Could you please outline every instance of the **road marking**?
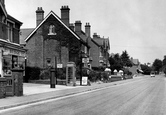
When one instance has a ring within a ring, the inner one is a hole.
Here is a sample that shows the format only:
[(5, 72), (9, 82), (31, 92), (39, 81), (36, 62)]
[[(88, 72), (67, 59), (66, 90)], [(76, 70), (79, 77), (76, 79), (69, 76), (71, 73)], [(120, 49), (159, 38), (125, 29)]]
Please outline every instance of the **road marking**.
[(9, 108), (1, 110), (0, 109), (0, 113), (2, 113), (14, 110), (18, 110), (23, 109), (28, 107), (42, 104), (47, 103), (54, 101), (56, 101), (68, 98), (77, 96), (85, 94), (94, 92), (99, 91), (105, 89), (107, 89), (111, 87), (116, 87), (124, 85), (133, 83), (141, 81), (143, 79), (139, 79), (139, 80), (127, 82), (127, 83), (116, 84), (116, 82), (114, 85), (102, 87), (103, 88), (96, 88), (87, 90), (82, 92), (70, 94), (66, 96), (58, 97), (56, 99), (56, 97), (52, 99), (44, 100), (42, 102), (42, 100), (38, 102), (28, 103), (30, 104), (21, 105), (14, 107)]

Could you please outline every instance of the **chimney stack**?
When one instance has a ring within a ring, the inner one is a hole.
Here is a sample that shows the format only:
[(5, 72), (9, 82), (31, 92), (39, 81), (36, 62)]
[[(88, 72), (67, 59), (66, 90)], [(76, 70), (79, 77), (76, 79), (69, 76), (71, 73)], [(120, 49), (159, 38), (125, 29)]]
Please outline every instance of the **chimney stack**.
[(81, 21), (75, 21), (75, 31), (76, 33), (80, 33), (81, 31), (81, 25), (82, 25)]
[(74, 31), (74, 24), (72, 22), (69, 27), (70, 29)]
[(38, 9), (36, 11), (36, 26), (38, 26), (44, 18), (44, 12), (42, 8), (43, 7), (38, 7)]
[(70, 8), (67, 6), (62, 6), (61, 9), (61, 19), (63, 22), (63, 23), (67, 24), (65, 25), (69, 27), (69, 21), (70, 17), (69, 19), (70, 13), (69, 15), (70, 11)]
[(97, 33), (94, 33), (93, 38), (98, 38), (98, 37)]
[(91, 32), (90, 27), (91, 27), (89, 23), (86, 23), (85, 28), (85, 33), (87, 37), (90, 37), (91, 36)]

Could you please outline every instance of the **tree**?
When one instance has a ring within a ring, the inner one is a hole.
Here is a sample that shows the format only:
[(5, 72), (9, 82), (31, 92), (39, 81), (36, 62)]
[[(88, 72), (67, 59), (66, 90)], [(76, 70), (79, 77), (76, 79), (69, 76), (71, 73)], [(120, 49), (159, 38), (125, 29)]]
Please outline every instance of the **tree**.
[(162, 62), (163, 66), (166, 66), (166, 56), (165, 54), (163, 61)]
[(152, 70), (152, 68), (145, 64), (144, 65), (142, 64), (140, 65), (142, 70), (145, 75), (150, 75), (150, 73)]
[(110, 69), (112, 70), (112, 74), (115, 69), (119, 71), (120, 70), (123, 68), (123, 64), (122, 66), (120, 55), (118, 53), (113, 56), (109, 57)]
[(120, 56), (123, 66), (126, 67), (131, 67), (132, 65), (132, 61), (131, 63), (130, 57), (127, 52), (126, 49), (124, 52), (123, 50), (121, 57)]
[(166, 74), (166, 55), (165, 55), (163, 60), (162, 63), (162, 69), (165, 74)]
[(158, 59), (155, 59), (154, 63), (153, 61), (153, 67), (154, 71), (160, 72), (159, 71), (162, 67), (162, 61)]

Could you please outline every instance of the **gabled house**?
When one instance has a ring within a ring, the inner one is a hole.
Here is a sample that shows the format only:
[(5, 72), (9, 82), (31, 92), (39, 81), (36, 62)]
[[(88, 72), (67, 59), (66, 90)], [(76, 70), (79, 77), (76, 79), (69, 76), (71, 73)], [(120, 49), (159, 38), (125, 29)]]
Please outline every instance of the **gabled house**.
[(75, 32), (90, 46), (87, 50), (86, 48), (84, 54), (83, 59), (84, 67), (87, 67), (91, 69), (96, 68), (98, 68), (100, 65), (99, 58), (100, 60), (99, 56), (101, 47), (95, 40), (91, 38), (91, 27), (89, 23), (86, 23), (85, 28), (85, 32), (82, 31), (82, 26), (80, 25), (82, 25), (81, 21), (75, 21)]
[(10, 73), (8, 72), (12, 70), (11, 69), (15, 68), (15, 67), (24, 69), (24, 67), (26, 52), (27, 51), (20, 46), (19, 37), (20, 27), (22, 24), (23, 23), (19, 21), (13, 17), (8, 14), (7, 14), (5, 6), (5, 0), (1, 0), (0, 3), (0, 76), (5, 76), (5, 75)]
[(91, 66), (89, 67), (93, 69), (94, 68), (98, 68), (99, 66), (99, 57), (100, 45), (91, 38), (91, 27), (89, 23), (86, 23), (85, 28), (85, 33), (87, 37), (87, 42), (90, 47), (90, 49), (89, 53), (90, 51), (89, 56), (90, 54), (89, 58), (90, 62), (91, 62), (89, 66)]
[(132, 63), (132, 67), (129, 68), (129, 71), (132, 72), (133, 75), (138, 73), (139, 71), (141, 73), (142, 72), (139, 60), (138, 59), (134, 59), (132, 58), (130, 59)]
[(103, 66), (101, 67), (105, 67), (110, 64), (108, 64), (109, 52), (108, 52), (110, 48), (109, 41), (109, 39), (108, 38), (104, 38), (96, 39), (96, 37), (92, 38), (91, 37), (91, 27), (89, 23), (86, 23), (85, 28), (85, 32), (82, 31), (82, 29), (81, 25), (82, 25), (81, 21), (75, 21), (75, 27), (74, 29), (78, 36), (79, 35), (90, 47), (91, 48), (84, 50), (87, 51), (83, 54), (85, 54), (83, 58), (83, 59), (87, 61), (83, 61), (84, 63), (84, 67), (88, 67), (93, 69), (94, 67), (94, 69)]
[[(67, 64), (67, 62), (72, 61), (76, 63), (76, 65), (79, 63), (80, 59), (80, 54), (81, 48), (82, 46), (87, 47), (87, 44), (68, 26), (70, 26), (69, 19), (69, 13), (70, 9), (66, 6), (62, 6), (61, 9), (61, 18), (59, 17), (52, 11), (44, 18), (44, 12), (42, 8), (40, 7), (39, 6), (36, 12), (36, 26), (33, 30), (29, 28), (29, 31), (31, 31), (27, 37), (21, 39), (25, 39), (25, 43), (26, 43), (25, 47), (28, 51), (27, 52), (27, 65), (33, 67), (37, 67), (44, 68), (48, 66), (50, 64), (54, 67), (56, 66), (55, 63), (62, 64), (64, 68)], [(22, 33), (28, 34), (28, 32), (24, 29), (23, 28)]]
[[(103, 38), (105, 37), (102, 38), (98, 35), (96, 34), (98, 33), (94, 33), (93, 38), (94, 41), (99, 44), (100, 48), (100, 51), (98, 52), (94, 50), (94, 52), (99, 53), (99, 66), (105, 67), (109, 66), (109, 64), (108, 59), (110, 54), (109, 53), (110, 47), (109, 38)], [(96, 58), (98, 58), (97, 56)]]
[(74, 30), (75, 28), (75, 33), (86, 43), (88, 47), (82, 47), (81, 50), (81, 54), (83, 67), (87, 67), (87, 68), (91, 67), (91, 63), (90, 65), (91, 61), (90, 63), (91, 60), (89, 59), (90, 53), (90, 48), (91, 48), (89, 44), (88, 43), (88, 37), (85, 32), (82, 31), (82, 25), (81, 21), (75, 21), (75, 25)]

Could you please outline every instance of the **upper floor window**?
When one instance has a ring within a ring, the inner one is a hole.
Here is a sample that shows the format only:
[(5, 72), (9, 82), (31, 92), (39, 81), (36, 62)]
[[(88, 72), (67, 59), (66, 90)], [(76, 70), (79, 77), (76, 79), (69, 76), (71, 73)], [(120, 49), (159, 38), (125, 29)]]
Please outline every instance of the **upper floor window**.
[(100, 50), (99, 55), (99, 57), (103, 57), (102, 52), (102, 50)]
[(87, 51), (87, 47), (85, 46), (84, 52), (87, 53), (89, 53)]
[(48, 35), (56, 35), (55, 28), (55, 26), (54, 25), (50, 25), (49, 27), (49, 31)]
[(15, 24), (11, 23), (6, 24), (8, 25), (8, 41), (13, 42), (13, 31), (14, 25)]

